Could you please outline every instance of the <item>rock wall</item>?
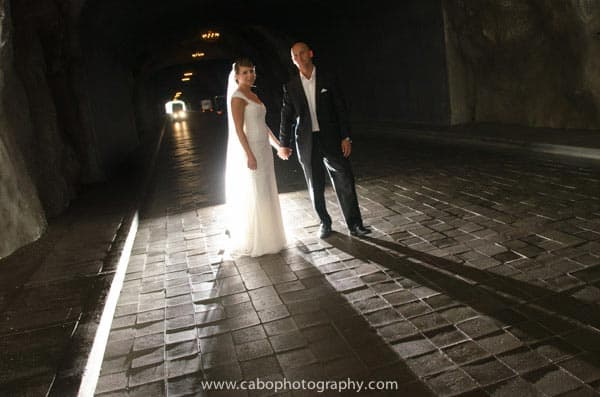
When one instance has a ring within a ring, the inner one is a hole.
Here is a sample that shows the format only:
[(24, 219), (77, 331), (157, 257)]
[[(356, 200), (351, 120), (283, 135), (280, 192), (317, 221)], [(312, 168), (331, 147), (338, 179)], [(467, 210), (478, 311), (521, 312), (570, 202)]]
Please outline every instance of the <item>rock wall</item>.
[(37, 239), (45, 230), (46, 220), (58, 215), (66, 209), (85, 183), (97, 182), (108, 178), (136, 147), (138, 142), (133, 109), (133, 85), (129, 68), (119, 62), (112, 51), (100, 46), (84, 47), (90, 43), (81, 44), (80, 12), (84, 2), (75, 0), (60, 2), (50, 0), (0, 0), (0, 15), (2, 19), (0, 73), (0, 238), (0, 258)]
[(551, 2), (543, 0), (466, 0), (458, 1), (444, 0), (442, 4), (444, 17), (449, 92), (452, 124), (475, 122), (496, 122), (538, 127), (600, 129), (600, 3), (594, 0), (570, 0)]
[(76, 112), (76, 107), (66, 101), (69, 96), (69, 87), (65, 77), (68, 73), (69, 54), (66, 40), (65, 21), (61, 11), (50, 1), (34, 1), (23, 0), (13, 2), (12, 16), (15, 31), (14, 38), (15, 65), (27, 99), (32, 129), (26, 133), (21, 132), (16, 138), (23, 154), (29, 172), (35, 182), (45, 212), (48, 217), (56, 216), (64, 210), (75, 195), (79, 175), (80, 163), (68, 134), (70, 114)]
[(351, 116), (354, 122), (389, 121), (411, 124), (448, 124), (449, 109), (442, 9), (440, 0), (416, 0), (400, 1), (374, 0), (368, 2), (351, 1), (342, 7), (331, 6), (331, 12), (312, 13), (310, 9), (304, 10), (307, 14), (300, 24), (290, 24), (287, 30), (295, 33), (297, 38), (309, 41), (315, 51), (315, 64), (336, 71), (347, 98)]
[(1, 0), (0, 5), (0, 258), (5, 257), (25, 243), (36, 239), (44, 232), (46, 225), (46, 221), (35, 185), (29, 176), (22, 153), (16, 138), (20, 136), (31, 136), (33, 132), (27, 99), (13, 66), (12, 29), (9, 2)]

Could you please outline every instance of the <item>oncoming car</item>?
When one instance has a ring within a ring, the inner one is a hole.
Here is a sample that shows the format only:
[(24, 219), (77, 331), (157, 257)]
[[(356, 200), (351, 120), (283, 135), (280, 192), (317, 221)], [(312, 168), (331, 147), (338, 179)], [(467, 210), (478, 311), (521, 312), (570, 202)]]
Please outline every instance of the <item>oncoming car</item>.
[(166, 103), (165, 108), (166, 112), (172, 120), (181, 120), (187, 118), (187, 111), (186, 106), (184, 101), (178, 100), (174, 100)]

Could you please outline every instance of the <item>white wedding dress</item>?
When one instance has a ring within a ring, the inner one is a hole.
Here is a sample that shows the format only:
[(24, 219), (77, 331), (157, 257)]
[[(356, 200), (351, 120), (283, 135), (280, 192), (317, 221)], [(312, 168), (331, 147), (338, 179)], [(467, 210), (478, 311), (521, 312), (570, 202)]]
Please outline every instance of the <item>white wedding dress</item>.
[(244, 112), (244, 129), (248, 142), (257, 162), (257, 170), (250, 170), (247, 166), (247, 160), (237, 135), (230, 130), (227, 155), (226, 184), (226, 194), (228, 217), (228, 229), (230, 234), (231, 250), (232, 254), (247, 255), (254, 257), (278, 252), (286, 246), (286, 240), (275, 176), (273, 154), (269, 142), (268, 127), (265, 120), (266, 112), (265, 106), (249, 99), (237, 89), (232, 95), (247, 102)]

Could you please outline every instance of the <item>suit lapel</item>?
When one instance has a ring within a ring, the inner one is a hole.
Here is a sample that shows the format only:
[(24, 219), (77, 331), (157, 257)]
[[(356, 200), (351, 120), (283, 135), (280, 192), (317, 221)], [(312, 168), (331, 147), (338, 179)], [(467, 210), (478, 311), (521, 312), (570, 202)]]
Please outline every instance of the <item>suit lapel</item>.
[(315, 82), (315, 107), (316, 107), (315, 112), (317, 115), (317, 119), (318, 117), (318, 113), (320, 97), (321, 90), (323, 87), (321, 78), (319, 78), (320, 74), (315, 75), (315, 77), (316, 81)]
[(308, 102), (301, 79), (299, 73), (296, 78), (296, 85), (299, 98), (301, 99), (302, 105), (306, 110), (308, 113), (309, 111)]

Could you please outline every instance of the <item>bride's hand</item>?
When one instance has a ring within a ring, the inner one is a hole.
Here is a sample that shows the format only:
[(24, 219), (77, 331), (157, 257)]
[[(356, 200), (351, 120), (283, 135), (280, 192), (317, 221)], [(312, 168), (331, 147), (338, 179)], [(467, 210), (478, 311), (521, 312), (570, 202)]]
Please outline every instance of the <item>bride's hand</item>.
[(250, 170), (256, 170), (257, 168), (257, 163), (256, 159), (253, 154), (250, 154), (248, 157), (247, 161), (247, 165)]

